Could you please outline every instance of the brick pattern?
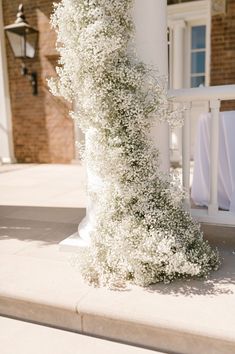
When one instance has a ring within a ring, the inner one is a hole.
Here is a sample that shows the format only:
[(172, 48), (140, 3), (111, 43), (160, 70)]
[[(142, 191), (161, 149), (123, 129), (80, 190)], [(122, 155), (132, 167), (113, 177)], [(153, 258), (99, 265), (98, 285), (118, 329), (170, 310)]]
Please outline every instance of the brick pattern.
[[(210, 85), (216, 85), (235, 84), (235, 0), (227, 0), (227, 9), (225, 14), (217, 15), (212, 17), (211, 40), (211, 76)], [(222, 103), (222, 110), (235, 110), (235, 101), (227, 101)]]
[[(39, 92), (38, 96), (33, 96), (31, 85), (28, 79), (20, 74), (21, 60), (15, 59), (7, 40), (7, 54), (13, 125), (13, 130), (15, 155), (18, 162), (60, 163), (69, 163), (74, 157), (74, 132), (73, 121), (69, 118), (68, 113), (70, 107), (62, 99), (53, 97), (48, 90), (46, 79), (51, 76), (55, 75), (55, 67), (57, 59), (57, 54), (55, 48), (55, 34), (50, 28), (49, 19), (52, 8), (53, 0), (24, 0), (25, 13), (28, 23), (36, 28), (40, 31), (38, 49), (36, 56), (33, 60), (25, 60), (25, 63), (29, 70), (38, 72), (38, 88)], [(19, 2), (18, 0), (3, 0), (3, 13), (5, 26), (14, 22)]]

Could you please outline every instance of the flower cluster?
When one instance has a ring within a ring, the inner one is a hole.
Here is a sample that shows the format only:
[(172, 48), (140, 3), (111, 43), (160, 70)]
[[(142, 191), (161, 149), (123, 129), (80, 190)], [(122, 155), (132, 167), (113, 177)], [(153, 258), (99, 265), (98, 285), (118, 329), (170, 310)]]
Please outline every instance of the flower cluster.
[(58, 49), (60, 56), (57, 79), (50, 80), (50, 87), (54, 94), (61, 95), (70, 101), (75, 100), (78, 110), (70, 113), (90, 139), (87, 139), (85, 154), (89, 171), (103, 182), (89, 185), (89, 194), (95, 206), (95, 212), (90, 246), (82, 251), (80, 256), (82, 273), (89, 282), (98, 285), (118, 286), (130, 281), (143, 286), (162, 281), (168, 282), (176, 278), (192, 276), (205, 276), (212, 270), (217, 268), (219, 263), (218, 255), (204, 240), (199, 226), (182, 207), (183, 193), (171, 176), (166, 176), (161, 173), (159, 167), (159, 153), (153, 146), (150, 136), (150, 129), (156, 118), (160, 121), (166, 121), (173, 126), (182, 120), (175, 112), (170, 111), (165, 88), (158, 76), (136, 58), (129, 44), (133, 37), (134, 27), (130, 14), (133, 0), (62, 0), (55, 8), (52, 18), (52, 24), (58, 34)]

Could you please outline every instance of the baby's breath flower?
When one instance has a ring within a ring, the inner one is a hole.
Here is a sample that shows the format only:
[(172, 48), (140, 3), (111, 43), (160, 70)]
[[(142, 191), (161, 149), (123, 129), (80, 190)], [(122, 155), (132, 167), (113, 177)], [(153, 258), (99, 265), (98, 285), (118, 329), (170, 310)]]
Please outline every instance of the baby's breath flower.
[(181, 206), (184, 195), (175, 177), (161, 174), (159, 167), (159, 155), (150, 138), (150, 130), (155, 120), (168, 122), (172, 126), (182, 124), (182, 116), (179, 109), (172, 110), (173, 105), (167, 100), (166, 80), (140, 62), (135, 56), (132, 43), (134, 26), (129, 11), (133, 0), (62, 0), (55, 8), (51, 21), (58, 35), (57, 48), (60, 54), (60, 65), (57, 69), (58, 78), (49, 81), (52, 94), (59, 94), (71, 101), (76, 101), (76, 111), (70, 114), (86, 134), (86, 146), (84, 154), (88, 168), (88, 192), (93, 204), (92, 212), (93, 224), (90, 246), (86, 249), (82, 249), (78, 258), (83, 276), (92, 284), (113, 287), (123, 286), (127, 280), (143, 286), (162, 281), (166, 284), (176, 278), (194, 276), (205, 276), (219, 265), (218, 255), (203, 239), (199, 226)]

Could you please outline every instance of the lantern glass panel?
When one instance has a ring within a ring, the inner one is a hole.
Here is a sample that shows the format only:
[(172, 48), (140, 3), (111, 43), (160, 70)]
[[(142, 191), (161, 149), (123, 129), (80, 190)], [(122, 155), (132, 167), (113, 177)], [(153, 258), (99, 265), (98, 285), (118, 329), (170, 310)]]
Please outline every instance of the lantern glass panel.
[(35, 32), (31, 32), (26, 34), (26, 57), (31, 58), (32, 58), (36, 55), (35, 54), (37, 43), (38, 34), (35, 30)]
[(24, 36), (15, 32), (11, 31), (7, 31), (7, 35), (12, 49), (14, 53), (15, 57), (25, 57), (25, 49), (24, 42), (25, 44), (24, 37)]

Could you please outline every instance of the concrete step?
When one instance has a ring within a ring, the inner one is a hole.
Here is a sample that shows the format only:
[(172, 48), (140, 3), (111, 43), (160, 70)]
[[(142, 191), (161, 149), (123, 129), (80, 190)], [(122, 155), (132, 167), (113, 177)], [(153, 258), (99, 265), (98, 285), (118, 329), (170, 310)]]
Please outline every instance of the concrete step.
[(113, 342), (105, 340), (65, 331), (34, 324), (8, 318), (0, 317), (0, 332), (1, 354), (64, 354), (135, 354), (164, 354), (162, 353)]
[[(5, 210), (5, 215), (0, 224), (0, 314), (57, 328), (71, 331), (159, 351), (167, 353), (188, 354), (235, 354), (235, 245), (234, 230), (229, 231), (225, 228), (207, 229), (207, 234), (219, 248), (221, 255), (224, 260), (221, 269), (211, 275), (209, 279), (205, 280), (178, 281), (168, 285), (159, 284), (147, 289), (131, 286), (123, 291), (114, 291), (90, 287), (84, 283), (77, 269), (71, 266), (68, 259), (71, 254), (59, 252), (59, 242), (73, 231), (70, 224), (66, 225), (64, 221), (69, 215), (63, 215), (53, 208), (40, 216), (38, 210), (17, 209)], [(76, 210), (73, 218), (78, 214)]]
[[(165, 352), (181, 354), (235, 354), (235, 298), (234, 294), (235, 284), (227, 274), (220, 271), (216, 274), (218, 281), (214, 278), (205, 282), (196, 281), (190, 282), (178, 282), (167, 286), (160, 284), (149, 289), (133, 287), (124, 291), (116, 292), (105, 289), (94, 289), (85, 285), (76, 269), (61, 261), (51, 261), (20, 256), (7, 256), (2, 255), (0, 259), (0, 314), (76, 332)], [(229, 261), (228, 254), (225, 262)]]

